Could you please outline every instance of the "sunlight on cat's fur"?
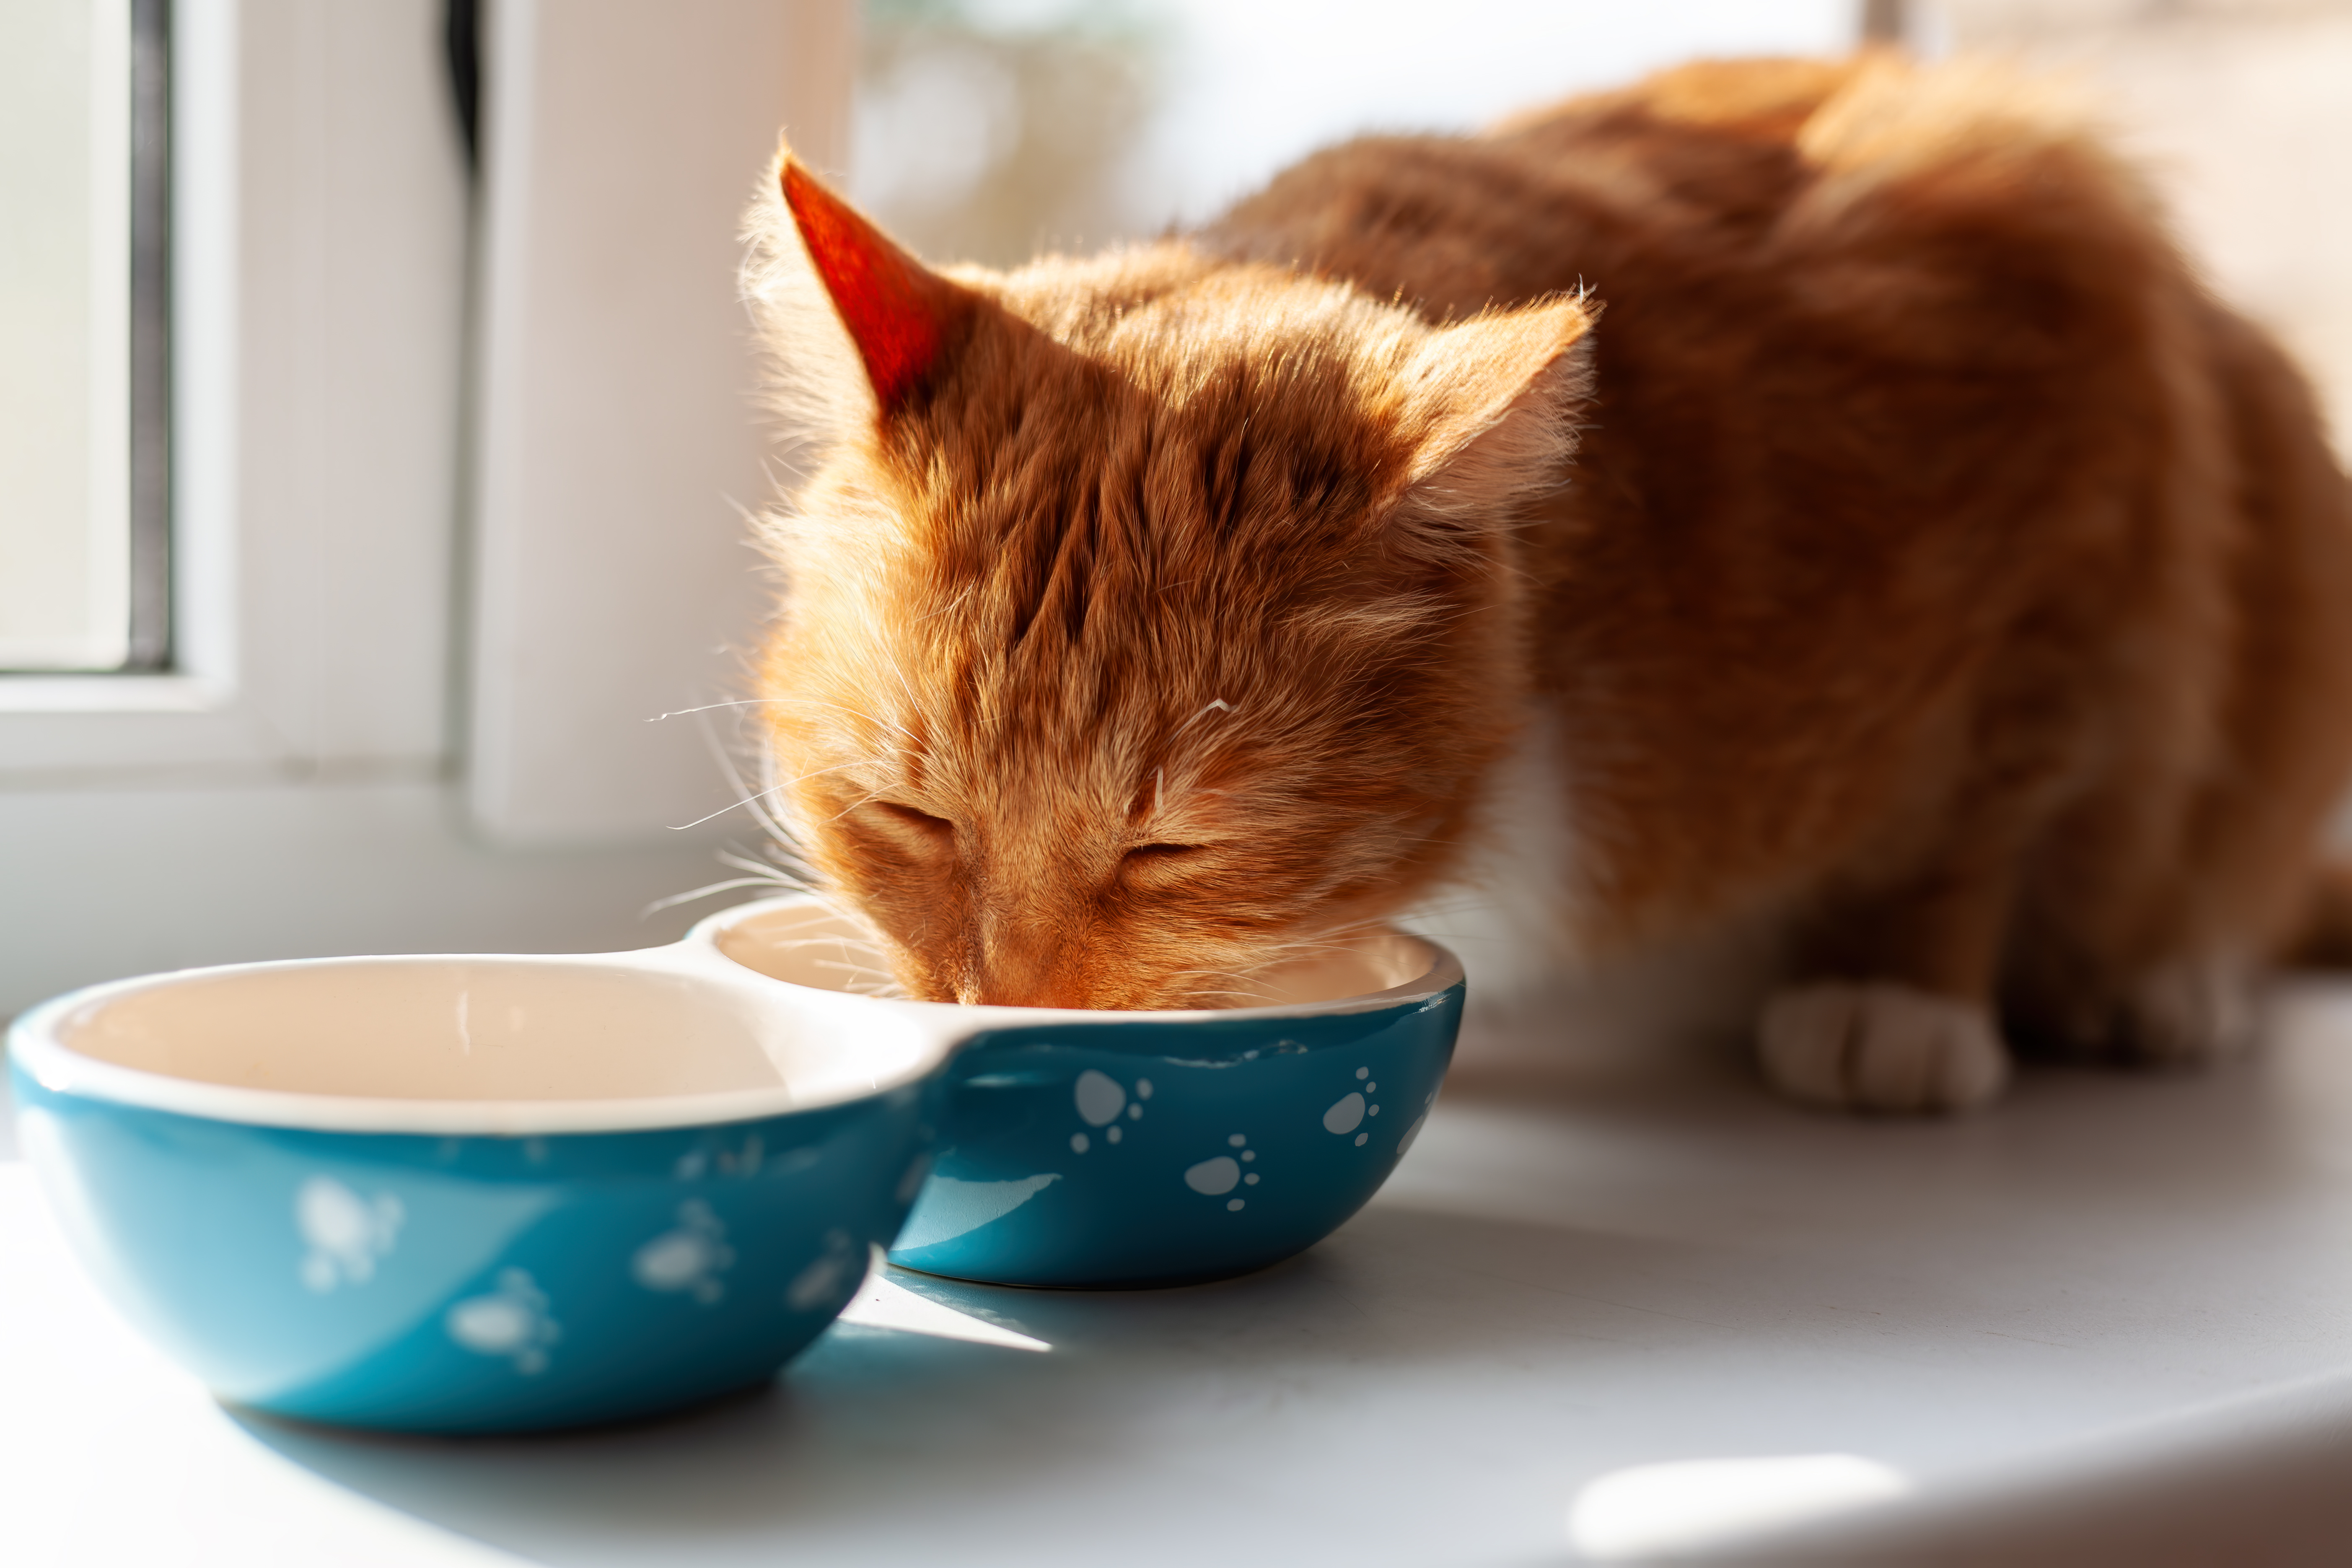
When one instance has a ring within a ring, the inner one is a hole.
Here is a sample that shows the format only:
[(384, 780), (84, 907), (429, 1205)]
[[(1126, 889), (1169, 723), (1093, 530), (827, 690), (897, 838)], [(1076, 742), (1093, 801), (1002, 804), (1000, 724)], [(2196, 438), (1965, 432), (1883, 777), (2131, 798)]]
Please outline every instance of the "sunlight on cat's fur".
[(918, 263), (785, 155), (751, 211), (749, 281), (802, 479), (767, 531), (788, 588), (760, 670), (774, 825), (814, 882), (869, 923), (910, 995), (1046, 1005), (1147, 1008), (1245, 1000), (1250, 972), (1506, 870), (1536, 888), (1510, 907), (1540, 959), (1587, 967), (1742, 926), (1770, 930), (1784, 990), (1760, 1011), (1761, 1065), (1790, 1094), (1862, 1109), (1956, 1109), (1997, 1092), (2013, 1040), (2078, 1053), (2190, 1058), (2243, 1037), (2242, 985), (2292, 933), (2311, 890), (2317, 830), (2352, 759), (2352, 549), (2345, 489), (2302, 379), (2262, 333), (2210, 298), (2177, 252), (2144, 185), (2059, 98), (1989, 68), (1864, 58), (1696, 65), (1459, 138), (1369, 138), (1308, 158), (1196, 235), (1003, 272)]

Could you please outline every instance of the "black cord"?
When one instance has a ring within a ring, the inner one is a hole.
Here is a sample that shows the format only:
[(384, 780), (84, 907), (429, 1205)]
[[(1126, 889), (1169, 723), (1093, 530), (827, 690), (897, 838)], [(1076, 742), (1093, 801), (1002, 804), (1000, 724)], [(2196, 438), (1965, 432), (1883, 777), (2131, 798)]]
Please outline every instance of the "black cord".
[(480, 53), (481, 7), (478, 0), (445, 0), (445, 52), (453, 100), (469, 169), (478, 174), (480, 163), (479, 111), (481, 89)]

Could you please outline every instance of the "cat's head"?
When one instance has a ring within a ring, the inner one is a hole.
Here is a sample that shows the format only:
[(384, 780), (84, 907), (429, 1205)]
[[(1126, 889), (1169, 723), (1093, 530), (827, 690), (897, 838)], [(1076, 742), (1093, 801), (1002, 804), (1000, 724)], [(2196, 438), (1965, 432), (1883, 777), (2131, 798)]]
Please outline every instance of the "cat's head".
[(1486, 773), (1511, 738), (1525, 685), (1513, 521), (1561, 481), (1585, 388), (1585, 310), (1569, 299), (1441, 327), (1339, 284), (1259, 265), (1227, 266), (1174, 241), (1081, 261), (1048, 258), (1010, 273), (924, 268), (786, 156), (751, 216), (751, 293), (773, 350), (778, 395), (802, 435), (809, 470), (771, 532), (787, 592), (760, 669), (778, 801), (805, 856), (839, 898), (875, 925), (908, 994), (931, 999), (1121, 1009), (1246, 1001), (1245, 972), (1423, 894), (1454, 866)]

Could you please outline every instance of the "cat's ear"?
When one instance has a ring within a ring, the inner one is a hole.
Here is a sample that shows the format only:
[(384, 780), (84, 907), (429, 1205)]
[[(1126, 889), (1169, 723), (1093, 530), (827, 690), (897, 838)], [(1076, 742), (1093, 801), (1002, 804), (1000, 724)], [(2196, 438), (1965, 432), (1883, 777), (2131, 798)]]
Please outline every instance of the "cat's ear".
[(772, 185), (750, 214), (748, 237), (754, 243), (746, 291), (762, 320), (787, 396), (803, 425), (835, 426), (860, 416), (887, 423), (915, 403), (967, 334), (980, 301), (971, 292), (925, 267), (818, 179), (787, 150), (777, 157)]
[(1590, 397), (1592, 378), (1590, 331), (1595, 313), (1576, 298), (1562, 298), (1522, 309), (1488, 314), (1433, 332), (1417, 349), (1406, 372), (1409, 429), (1415, 443), (1391, 524), (1408, 546), (1417, 542), (1429, 553), (1448, 553), (1465, 529), (1490, 526), (1535, 496), (1558, 487), (1576, 447), (1579, 421)]

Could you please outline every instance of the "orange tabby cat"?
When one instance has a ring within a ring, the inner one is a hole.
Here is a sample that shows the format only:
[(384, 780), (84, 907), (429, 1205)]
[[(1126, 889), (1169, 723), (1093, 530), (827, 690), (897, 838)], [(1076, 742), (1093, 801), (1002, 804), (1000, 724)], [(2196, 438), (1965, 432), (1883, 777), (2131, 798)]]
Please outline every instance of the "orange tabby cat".
[(1696, 65), (1462, 138), (1366, 139), (1307, 159), (1198, 235), (1008, 272), (924, 268), (786, 157), (753, 216), (753, 287), (814, 469), (772, 535), (790, 588), (760, 676), (781, 795), (811, 866), (875, 927), (912, 995), (1125, 1009), (1212, 1000), (1271, 955), (1417, 903), (1461, 875), (1513, 748), (1540, 731), (1558, 753), (1559, 953), (1581, 963), (1759, 917), (1781, 932), (1785, 979), (1759, 1020), (1763, 1068), (1788, 1093), (1864, 1109), (1952, 1109), (1989, 1099), (2007, 1076), (2003, 1039), (2163, 1059), (2212, 1053), (2244, 1029), (2243, 985), (2299, 916), (2321, 823), (2352, 762), (2352, 516), (2307, 388), (2275, 347), (2196, 281), (2137, 179), (2069, 117), (1998, 73), (1864, 58)]

